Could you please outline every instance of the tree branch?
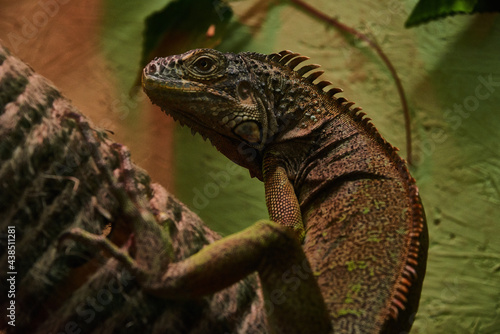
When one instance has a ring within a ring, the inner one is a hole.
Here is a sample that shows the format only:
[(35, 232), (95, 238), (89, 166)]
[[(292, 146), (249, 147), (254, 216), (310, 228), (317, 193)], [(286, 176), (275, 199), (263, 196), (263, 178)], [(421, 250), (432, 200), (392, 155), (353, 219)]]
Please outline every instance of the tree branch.
[[(131, 222), (126, 221), (124, 211), (110, 189), (118, 186), (100, 169), (108, 167), (111, 172), (119, 167), (119, 152), (104, 132), (92, 129), (99, 147), (91, 147), (75, 121), (74, 115), (81, 115), (54, 86), (0, 46), (0, 280), (1, 309), (0, 332), (11, 333), (38, 333), (83, 332), (116, 333), (123, 332), (147, 333), (151, 332), (186, 333), (206, 327), (214, 333), (235, 332), (245, 323), (255, 332), (259, 332), (265, 321), (255, 275), (213, 295), (201, 299), (186, 301), (166, 301), (144, 294), (129, 272), (116, 261), (73, 241), (60, 247), (60, 236), (71, 228), (81, 228), (93, 234), (104, 235), (117, 245), (123, 245), (131, 236)], [(207, 228), (199, 218), (157, 184), (151, 184), (148, 175), (138, 167), (132, 165), (138, 195), (161, 227), (170, 233), (175, 262), (183, 259), (197, 252), (205, 245), (219, 238), (217, 234)], [(95, 163), (91, 149), (98, 149), (104, 165)], [(14, 304), (12, 316), (8, 318), (4, 312)]]
[(366, 35), (355, 29), (347, 25), (342, 23), (336, 19), (329, 16), (301, 0), (292, 0), (290, 1), (311, 15), (327, 23), (332, 26), (353, 36), (358, 39), (366, 42), (377, 53), (389, 70), (395, 82), (397, 90), (399, 95), (404, 117), (406, 138), (406, 142), (407, 160), (409, 165), (412, 165), (412, 149), (411, 126), (411, 120), (407, 101), (402, 83), (394, 66), (379, 44)]

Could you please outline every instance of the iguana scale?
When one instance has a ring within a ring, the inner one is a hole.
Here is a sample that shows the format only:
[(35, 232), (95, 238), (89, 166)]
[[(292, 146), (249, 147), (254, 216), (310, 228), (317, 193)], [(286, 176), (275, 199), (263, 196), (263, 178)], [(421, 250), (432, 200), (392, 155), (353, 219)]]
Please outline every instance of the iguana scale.
[(359, 108), (352, 108), (353, 103), (334, 96), (341, 89), (329, 88), (332, 82), (316, 80), (322, 73), (314, 63), (296, 68), (308, 58), (289, 51), (268, 55), (253, 53), (230, 54), (201, 48), (179, 55), (155, 59), (144, 69), (143, 80), (144, 90), (153, 103), (212, 142), (215, 147), (234, 162), (246, 168), (265, 184), (266, 200), (271, 220), (294, 230), (315, 275), (335, 331), (348, 333), (361, 332), (371, 333), (409, 330), (417, 309), (426, 264), (427, 234), (424, 214), (415, 182), (395, 148), (385, 141)]

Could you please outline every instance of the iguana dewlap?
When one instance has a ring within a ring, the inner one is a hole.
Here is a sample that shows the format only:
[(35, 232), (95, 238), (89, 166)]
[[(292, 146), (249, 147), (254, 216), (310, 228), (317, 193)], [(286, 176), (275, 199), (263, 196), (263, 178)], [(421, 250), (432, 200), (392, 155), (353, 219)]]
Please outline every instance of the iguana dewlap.
[[(143, 71), (143, 87), (151, 101), (177, 120), (209, 139), (216, 148), (234, 162), (249, 169), (251, 175), (264, 181), (268, 208), (271, 220), (294, 231), (296, 237), (303, 242), (302, 247), (316, 279), (335, 333), (390, 333), (410, 330), (417, 309), (426, 266), (427, 234), (424, 214), (415, 182), (395, 148), (385, 141), (361, 111), (343, 98), (334, 97), (341, 89), (330, 88), (331, 82), (316, 80), (324, 72), (316, 70), (318, 65), (298, 66), (308, 58), (289, 51), (268, 55), (253, 53), (223, 53), (208, 49), (198, 49), (182, 54), (153, 60)], [(298, 312), (307, 305), (297, 305)]]

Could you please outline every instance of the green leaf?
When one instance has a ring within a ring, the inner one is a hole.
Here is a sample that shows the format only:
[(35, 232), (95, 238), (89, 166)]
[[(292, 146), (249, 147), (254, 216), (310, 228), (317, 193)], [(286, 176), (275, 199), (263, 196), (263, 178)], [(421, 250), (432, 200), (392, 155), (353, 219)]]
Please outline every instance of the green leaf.
[(496, 12), (500, 11), (500, 3), (496, 0), (420, 0), (413, 10), (405, 24), (405, 27), (410, 27), (448, 16), (458, 14), (470, 14), (484, 12)]

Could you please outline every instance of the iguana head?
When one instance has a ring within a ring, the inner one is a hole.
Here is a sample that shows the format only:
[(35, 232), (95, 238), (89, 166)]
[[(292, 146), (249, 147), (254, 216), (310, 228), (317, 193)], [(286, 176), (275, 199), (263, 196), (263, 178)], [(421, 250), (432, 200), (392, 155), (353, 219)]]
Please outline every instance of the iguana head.
[(259, 176), (260, 170), (259, 154), (263, 149), (268, 138), (273, 135), (273, 130), (277, 128), (277, 121), (272, 112), (267, 112), (270, 108), (260, 82), (251, 71), (244, 59), (238, 54), (223, 53), (210, 49), (198, 49), (179, 55), (155, 59), (144, 68), (142, 81), (144, 90), (153, 103), (182, 123), (211, 141), (213, 145), (230, 159), (250, 169), (253, 175)]
[[(302, 74), (319, 66), (311, 65), (302, 73), (293, 71), (293, 67), (309, 57), (298, 57), (289, 51), (267, 56), (255, 53), (223, 53), (210, 49), (197, 49), (178, 55), (155, 59), (146, 66), (143, 72), (142, 82), (144, 90), (152, 102), (179, 121), (210, 140), (215, 147), (234, 162), (250, 170), (251, 175), (262, 179), (261, 163), (264, 150), (281, 135), (292, 128), (299, 128), (298, 124), (305, 124), (302, 118), (309, 101), (298, 101), (290, 94), (290, 87), (312, 86), (312, 79), (308, 84)], [(309, 96), (306, 94), (297, 94), (294, 96)], [(302, 81), (302, 85), (294, 84)]]

